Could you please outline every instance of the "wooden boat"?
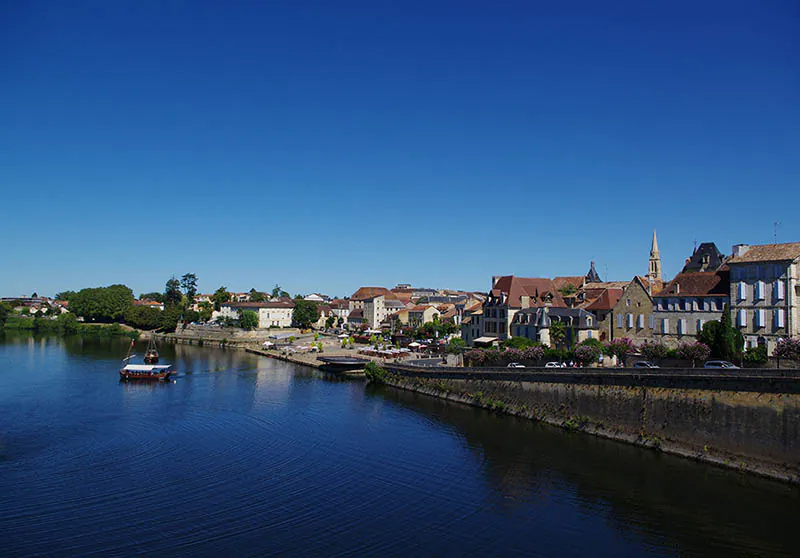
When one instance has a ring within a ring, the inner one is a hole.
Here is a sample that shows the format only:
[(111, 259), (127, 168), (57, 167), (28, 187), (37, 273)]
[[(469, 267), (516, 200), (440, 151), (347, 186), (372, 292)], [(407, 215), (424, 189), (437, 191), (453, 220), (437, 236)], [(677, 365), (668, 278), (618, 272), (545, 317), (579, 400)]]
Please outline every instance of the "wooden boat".
[(166, 381), (173, 372), (170, 365), (161, 365), (145, 364), (141, 365), (133, 364), (126, 364), (120, 371), (121, 379), (126, 380)]
[(156, 345), (155, 339), (151, 333), (151, 336), (144, 357), (144, 362), (147, 364), (157, 364), (159, 360), (159, 354)]
[[(134, 342), (132, 339), (127, 355), (123, 360), (124, 365), (119, 372), (122, 380), (161, 381), (167, 380), (174, 371), (170, 364), (156, 364), (147, 362), (147, 351), (145, 355), (145, 364), (131, 364), (127, 362), (135, 356), (132, 352), (134, 346)], [(154, 351), (155, 351), (154, 341), (150, 341)], [(156, 362), (158, 357), (156, 350)], [(147, 348), (149, 353), (150, 346)]]

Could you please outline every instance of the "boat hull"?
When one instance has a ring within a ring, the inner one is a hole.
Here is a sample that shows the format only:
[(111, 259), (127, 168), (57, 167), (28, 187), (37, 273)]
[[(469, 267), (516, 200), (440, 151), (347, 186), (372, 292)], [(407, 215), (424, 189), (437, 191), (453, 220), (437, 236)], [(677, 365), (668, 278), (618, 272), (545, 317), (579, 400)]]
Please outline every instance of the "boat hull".
[(132, 380), (141, 381), (166, 381), (173, 372), (172, 371), (157, 373), (133, 372), (128, 372), (121, 370), (120, 373), (120, 379), (128, 381)]

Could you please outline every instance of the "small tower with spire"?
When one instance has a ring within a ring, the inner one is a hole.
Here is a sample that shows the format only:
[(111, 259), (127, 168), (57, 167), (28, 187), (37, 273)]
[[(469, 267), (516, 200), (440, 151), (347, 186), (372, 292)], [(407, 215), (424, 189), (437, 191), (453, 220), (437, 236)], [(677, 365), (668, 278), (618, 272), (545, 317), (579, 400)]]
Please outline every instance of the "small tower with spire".
[(662, 280), (661, 260), (657, 241), (656, 230), (654, 229), (652, 240), (649, 263), (648, 277), (653, 281), (661, 282)]

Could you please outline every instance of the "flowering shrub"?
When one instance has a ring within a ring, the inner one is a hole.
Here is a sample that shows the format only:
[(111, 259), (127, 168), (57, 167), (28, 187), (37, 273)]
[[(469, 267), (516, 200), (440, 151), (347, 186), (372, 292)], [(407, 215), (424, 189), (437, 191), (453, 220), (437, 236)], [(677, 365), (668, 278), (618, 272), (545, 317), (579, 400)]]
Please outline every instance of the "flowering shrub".
[(544, 356), (545, 351), (543, 345), (535, 345), (537, 346), (528, 347), (522, 350), (523, 354), (522, 360), (536, 361), (540, 361)]
[(780, 340), (777, 344), (774, 354), (776, 357), (800, 361), (800, 338), (785, 338)]
[(615, 356), (620, 364), (622, 364), (626, 355), (627, 355), (635, 351), (635, 347), (632, 341), (628, 338), (623, 337), (612, 341), (608, 341), (605, 343), (604, 350), (605, 354), (609, 356)]
[(662, 343), (655, 341), (646, 341), (639, 347), (639, 351), (646, 360), (653, 361), (659, 361), (662, 359), (667, 357), (670, 349)]
[(574, 354), (575, 360), (582, 366), (597, 360), (601, 352), (600, 348), (595, 345), (580, 345), (575, 349)]
[(485, 363), (486, 359), (485, 352), (481, 350), (477, 349), (472, 349), (474, 350), (467, 351), (464, 355), (465, 362), (469, 363), (472, 366), (480, 367)]
[(707, 359), (711, 352), (709, 347), (703, 343), (696, 342), (694, 343), (685, 343), (680, 345), (677, 350), (677, 353), (680, 358), (692, 361), (692, 367), (694, 367), (696, 361), (703, 361)]

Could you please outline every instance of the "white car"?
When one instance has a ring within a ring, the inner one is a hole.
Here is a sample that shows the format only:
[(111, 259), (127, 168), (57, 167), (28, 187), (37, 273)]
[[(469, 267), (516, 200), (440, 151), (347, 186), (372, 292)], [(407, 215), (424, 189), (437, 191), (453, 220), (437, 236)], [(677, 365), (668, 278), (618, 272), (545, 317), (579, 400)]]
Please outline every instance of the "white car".
[(563, 368), (567, 366), (563, 363), (555, 362), (549, 362), (545, 364), (545, 368)]
[(516, 362), (512, 362), (507, 365), (508, 368), (525, 368), (525, 366), (521, 364)]

